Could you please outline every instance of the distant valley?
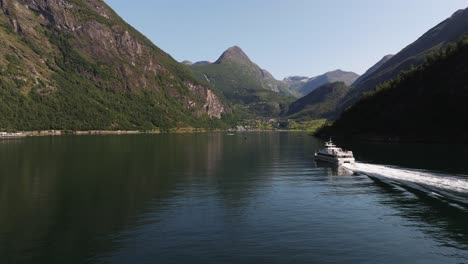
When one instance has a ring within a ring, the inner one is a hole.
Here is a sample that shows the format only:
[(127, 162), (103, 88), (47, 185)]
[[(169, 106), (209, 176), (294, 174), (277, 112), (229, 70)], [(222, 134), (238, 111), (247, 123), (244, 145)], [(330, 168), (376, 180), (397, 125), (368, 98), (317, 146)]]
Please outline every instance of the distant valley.
[[(339, 70), (331, 71), (315, 77), (291, 76), (281, 81), (274, 78), (273, 75), (266, 70), (261, 68), (249, 58), (247, 54), (238, 45), (228, 49), (222, 54), (218, 60), (212, 63), (207, 61), (196, 62), (184, 61), (180, 63), (191, 67), (199, 81), (205, 81), (221, 92), (227, 100), (245, 111), (252, 118), (281, 117), (286, 118), (289, 113), (293, 113), (289, 109), (290, 105), (300, 98), (308, 95), (315, 90), (322, 86), (327, 86), (321, 89), (326, 90), (329, 84), (336, 82), (343, 82), (347, 87), (352, 84), (360, 77), (356, 73)], [(313, 116), (326, 117), (319, 113)]]
[(337, 82), (342, 82), (349, 86), (353, 84), (360, 76), (353, 72), (348, 72), (340, 70), (334, 70), (321, 75), (310, 78), (297, 76), (289, 77), (283, 80), (290, 86), (290, 89), (298, 93), (301, 97), (307, 95), (312, 92), (316, 89), (323, 85), (332, 83)]

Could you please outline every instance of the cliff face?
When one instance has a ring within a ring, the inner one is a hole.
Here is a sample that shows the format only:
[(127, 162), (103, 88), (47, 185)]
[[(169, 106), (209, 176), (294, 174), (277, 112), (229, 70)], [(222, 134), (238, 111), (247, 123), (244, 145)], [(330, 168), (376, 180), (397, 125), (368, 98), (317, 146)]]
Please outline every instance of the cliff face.
[(127, 24), (119, 17), (102, 0), (0, 0), (0, 69), (13, 69), (2, 72), (2, 78), (15, 83), (18, 78), (22, 83), (18, 89), (24, 97), (33, 93), (45, 95), (59, 91), (69, 82), (86, 82), (101, 92), (104, 97), (109, 93), (121, 93), (128, 97), (137, 96), (148, 93), (155, 98), (154, 105), (171, 105), (175, 109), (158, 109), (164, 112), (177, 111), (170, 119), (177, 123), (180, 116), (190, 119), (187, 115), (198, 117), (205, 115), (212, 118), (219, 118), (225, 110), (224, 104), (213, 91), (197, 82), (185, 65), (179, 64), (167, 54), (155, 46), (146, 38)]
[[(201, 95), (205, 102), (203, 106), (203, 110), (211, 117), (221, 118), (221, 114), (224, 113), (225, 109), (223, 104), (220, 100), (218, 96), (211, 90), (201, 85), (195, 85), (192, 83), (186, 83), (187, 87), (189, 87), (190, 91), (191, 91), (196, 94)], [(190, 104), (196, 104), (196, 102), (191, 101)]]

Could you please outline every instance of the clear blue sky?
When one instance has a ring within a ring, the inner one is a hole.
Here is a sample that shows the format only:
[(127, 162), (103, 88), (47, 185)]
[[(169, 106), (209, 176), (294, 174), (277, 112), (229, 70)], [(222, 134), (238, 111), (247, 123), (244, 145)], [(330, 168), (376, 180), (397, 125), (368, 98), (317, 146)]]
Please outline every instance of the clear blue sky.
[(227, 47), (238, 45), (248, 54), (253, 61), (271, 72), (278, 79), (291, 75), (315, 76), (330, 70), (339, 69), (354, 71), (361, 74), (386, 54), (394, 54), (415, 40), (429, 29), (450, 16), (457, 10), (468, 7), (468, 0), (294, 0), (134, 0), (130, 1), (114, 0), (105, 0), (112, 8), (130, 24), (143, 33), (157, 45), (179, 61), (186, 60), (195, 61), (206, 60), (215, 61)]

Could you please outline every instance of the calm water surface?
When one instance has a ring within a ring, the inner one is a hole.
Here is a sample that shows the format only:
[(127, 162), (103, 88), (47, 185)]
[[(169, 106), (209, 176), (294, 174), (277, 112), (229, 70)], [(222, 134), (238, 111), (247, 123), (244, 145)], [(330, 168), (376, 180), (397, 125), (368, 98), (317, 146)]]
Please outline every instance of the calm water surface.
[[(322, 146), (322, 141), (302, 133), (249, 133), (232, 136), (216, 134), (174, 135), (84, 136), (31, 138), (16, 140), (0, 141), (0, 263), (259, 263), (468, 263), (468, 207), (465, 202), (466, 194), (415, 186), (404, 181), (390, 181), (356, 174), (312, 162), (314, 151)], [(340, 142), (342, 146), (353, 150), (361, 162), (388, 165), (398, 168), (424, 169), (426, 174), (454, 177), (463, 183), (468, 173), (468, 146), (363, 144)]]

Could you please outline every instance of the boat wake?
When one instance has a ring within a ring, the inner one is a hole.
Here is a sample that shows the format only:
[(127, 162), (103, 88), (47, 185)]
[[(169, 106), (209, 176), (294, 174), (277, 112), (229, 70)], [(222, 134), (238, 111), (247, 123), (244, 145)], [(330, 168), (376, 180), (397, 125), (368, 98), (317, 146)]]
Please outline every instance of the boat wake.
[(387, 183), (419, 190), (424, 192), (433, 197), (446, 198), (468, 206), (468, 176), (458, 175), (449, 175), (420, 170), (410, 169), (380, 165), (361, 163), (357, 163), (353, 164), (344, 164), (343, 167), (355, 173), (360, 173)]

